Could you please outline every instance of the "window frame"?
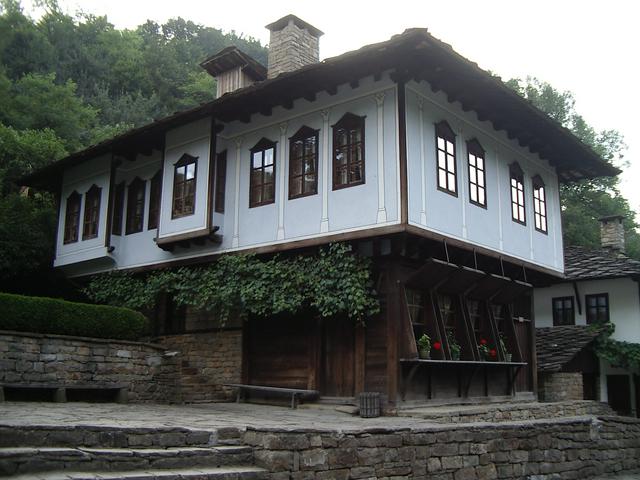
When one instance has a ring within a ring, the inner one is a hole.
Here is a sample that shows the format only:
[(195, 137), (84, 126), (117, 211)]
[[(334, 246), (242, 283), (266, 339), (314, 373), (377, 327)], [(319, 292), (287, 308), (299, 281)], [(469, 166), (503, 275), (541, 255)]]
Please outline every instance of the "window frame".
[[(174, 165), (173, 176), (173, 185), (171, 206), (172, 220), (189, 216), (194, 215), (196, 210), (198, 166), (198, 161), (199, 157), (194, 156), (184, 153)], [(192, 197), (191, 202), (192, 207), (191, 211), (185, 209), (185, 199), (189, 197), (184, 193), (187, 187), (193, 185), (190, 195)], [(179, 185), (182, 185), (182, 195), (180, 198), (182, 205), (181, 209), (176, 209), (177, 191)], [(193, 178), (187, 178), (188, 168), (192, 163), (194, 166)], [(178, 181), (178, 170), (183, 168), (185, 169), (184, 180)]]
[(227, 163), (227, 151), (226, 149), (216, 155), (216, 162), (214, 202), (214, 211), (217, 213), (224, 213), (225, 209), (226, 185)]
[(113, 235), (122, 236), (122, 226), (125, 215), (125, 194), (126, 186), (125, 181), (122, 181), (116, 185), (114, 190), (113, 207), (112, 217), (111, 234)]
[[(139, 177), (135, 177), (127, 187), (127, 201), (126, 212), (125, 235), (128, 235), (142, 232), (144, 229), (144, 223), (146, 196), (146, 182)], [(138, 206), (141, 206), (140, 212), (136, 210)], [(135, 224), (133, 222), (138, 219)]]
[[(548, 232), (547, 198), (546, 186), (540, 175), (535, 175), (532, 179), (532, 192), (535, 230), (546, 235)], [(542, 199), (540, 196), (540, 191), (542, 191)], [(544, 224), (543, 226), (542, 220), (544, 220)], [(541, 227), (537, 227), (539, 223)]]
[[(332, 127), (332, 189), (333, 191), (365, 184), (366, 183), (365, 126), (365, 120), (366, 116), (359, 116), (347, 111)], [(350, 133), (346, 136), (351, 139), (351, 133), (359, 129), (360, 139), (358, 142), (352, 143), (349, 139), (345, 145), (337, 146), (338, 139), (340, 130), (345, 130)], [(360, 179), (353, 181), (350, 180), (352, 165), (361, 165)], [(344, 168), (338, 164), (337, 156), (339, 151), (347, 151), (347, 156)], [(359, 148), (360, 156), (360, 160), (355, 163), (352, 159), (352, 154), (354, 150), (354, 145)], [(347, 173), (347, 179), (346, 183), (338, 183), (339, 176), (337, 172), (342, 172), (344, 169)]]
[(157, 229), (159, 225), (161, 204), (162, 186), (162, 170), (158, 170), (153, 176), (150, 181), (150, 186), (149, 205), (147, 223), (147, 230)]
[[(288, 196), (289, 200), (318, 194), (318, 188), (319, 130), (311, 128), (307, 126), (302, 126), (293, 136), (289, 138), (289, 171)], [(308, 140), (313, 139), (314, 150), (312, 159), (313, 173), (315, 178), (309, 191), (305, 191), (305, 177), (312, 174), (306, 173), (304, 168), (308, 159), (305, 148)], [(294, 180), (299, 178), (301, 183), (300, 193), (296, 194), (292, 193), (292, 185)], [(302, 154), (299, 158), (294, 156), (294, 145), (299, 142), (302, 142)], [(297, 160), (301, 163), (300, 174), (294, 174), (294, 164)]]
[[(610, 308), (609, 293), (598, 293), (596, 294), (591, 294), (585, 295), (585, 320), (588, 325), (595, 324), (602, 324), (610, 322)], [(606, 298), (606, 319), (602, 322), (597, 320), (599, 306), (596, 300), (596, 319), (591, 318), (590, 314), (590, 310), (595, 307), (590, 307), (588, 303), (591, 298), (596, 298), (594, 299), (602, 298)]]
[[(80, 218), (82, 203), (82, 196), (75, 190), (66, 198), (65, 209), (65, 219), (63, 237), (63, 243), (64, 245), (78, 242), (80, 237), (79, 233), (80, 225)], [(72, 210), (72, 206), (77, 207)]]
[[(436, 169), (436, 181), (438, 190), (458, 198), (458, 174), (457, 156), (456, 135), (450, 125), (445, 119), (435, 124), (435, 141), (436, 157), (435, 161)], [(445, 166), (441, 168), (440, 161), (440, 153), (443, 153), (445, 160)], [(441, 185), (440, 172), (444, 172), (445, 180), (445, 186)], [(449, 158), (453, 156), (453, 170), (450, 171)], [(452, 153), (447, 150), (447, 143), (451, 143), (453, 151)], [(453, 191), (450, 187), (450, 175), (453, 175)], [(444, 142), (444, 149), (440, 147), (439, 142), (441, 138)]]
[[(509, 165), (509, 184), (511, 199), (511, 215), (513, 221), (522, 225), (526, 226), (526, 193), (524, 181), (524, 173), (517, 161)], [(517, 193), (521, 193), (522, 200), (522, 204), (519, 202)], [(518, 216), (514, 216), (514, 206), (517, 208)], [(522, 218), (520, 218), (520, 209), (522, 209)], [(514, 190), (517, 192), (514, 199)], [(516, 185), (512, 185), (515, 180)]]
[[(467, 142), (467, 154), (468, 176), (469, 198), (470, 203), (481, 208), (487, 209), (488, 200), (487, 199), (486, 172), (486, 152), (478, 140), (474, 138)], [(479, 202), (479, 194), (481, 190), (483, 192), (484, 202)], [(475, 158), (475, 165), (471, 166), (471, 158), (472, 154)], [(482, 168), (478, 168), (478, 158), (482, 159)], [(473, 200), (471, 192), (475, 190), (477, 200)], [(479, 184), (480, 175), (482, 179), (482, 185)], [(473, 177), (475, 181), (471, 181)]]
[[(254, 208), (275, 203), (276, 193), (277, 147), (277, 143), (264, 137), (255, 145), (250, 149), (249, 180), (249, 208)], [(254, 185), (252, 180), (254, 172), (261, 171), (261, 183)], [(265, 164), (266, 151), (273, 149), (272, 164)], [(272, 167), (272, 181), (265, 182), (265, 171), (268, 167)], [(273, 185), (273, 197), (269, 199), (265, 200), (265, 193), (269, 185)], [(253, 193), (258, 187), (261, 191), (260, 202), (253, 202)], [(254, 155), (261, 152), (261, 163), (259, 167), (254, 167)]]
[(82, 232), (82, 241), (93, 239), (98, 237), (99, 231), (100, 212), (101, 204), (102, 189), (95, 184), (93, 184), (85, 194), (85, 206), (83, 215)]
[[(575, 303), (574, 296), (564, 296), (560, 297), (552, 297), (552, 313), (553, 327), (558, 326), (575, 325)], [(564, 302), (570, 299), (571, 305), (571, 323), (565, 323), (565, 316), (564, 312), (561, 318), (557, 317), (555, 305), (556, 301), (563, 301), (562, 308), (563, 312), (566, 310)]]

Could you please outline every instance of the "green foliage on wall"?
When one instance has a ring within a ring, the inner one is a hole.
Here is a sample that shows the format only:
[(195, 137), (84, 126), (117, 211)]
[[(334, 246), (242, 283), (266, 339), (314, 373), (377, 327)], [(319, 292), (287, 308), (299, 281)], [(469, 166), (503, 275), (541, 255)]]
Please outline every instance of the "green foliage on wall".
[(135, 275), (125, 272), (113, 272), (93, 277), (84, 292), (95, 302), (138, 309), (148, 308), (154, 305), (159, 294), (168, 293), (178, 305), (189, 305), (197, 309), (215, 311), (223, 320), (232, 315), (267, 317), (283, 313), (296, 313), (311, 308), (323, 317), (343, 315), (362, 322), (365, 317), (379, 312), (379, 305), (373, 287), (369, 261), (352, 252), (351, 246), (346, 244), (333, 244), (318, 250), (314, 255), (276, 256), (264, 260), (253, 254), (223, 255), (214, 263), (206, 266), (186, 267), (158, 270), (145, 275)]
[(607, 361), (613, 366), (620, 367), (629, 370), (640, 370), (640, 344), (616, 340), (609, 337), (614, 331), (614, 325), (610, 323), (605, 325), (602, 333), (596, 343), (595, 351), (598, 356)]

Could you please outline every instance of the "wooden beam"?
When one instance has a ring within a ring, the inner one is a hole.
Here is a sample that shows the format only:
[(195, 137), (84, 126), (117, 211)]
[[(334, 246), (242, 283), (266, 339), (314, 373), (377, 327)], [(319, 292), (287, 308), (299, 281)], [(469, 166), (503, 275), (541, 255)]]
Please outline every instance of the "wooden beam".
[(355, 89), (359, 87), (359, 83), (360, 84), (358, 79), (354, 79), (349, 82), (350, 87), (353, 89)]
[(260, 114), (267, 117), (272, 115), (272, 106), (270, 105), (265, 105), (267, 106), (262, 106), (259, 111)]
[(355, 395), (365, 391), (366, 345), (365, 343), (366, 337), (365, 338), (366, 328), (362, 325), (356, 325), (355, 330), (355, 366), (354, 370), (355, 380)]
[(408, 224), (408, 195), (407, 140), (406, 111), (406, 103), (405, 82), (402, 80), (397, 83), (398, 113), (398, 129), (399, 133), (398, 142), (400, 185), (400, 200), (401, 204), (400, 209), (400, 220), (402, 224)]
[(304, 99), (310, 102), (314, 102), (316, 100), (317, 96), (315, 91), (314, 91), (304, 94), (303, 97)]
[(326, 90), (329, 95), (333, 96), (337, 94), (337, 85), (335, 85), (328, 87)]

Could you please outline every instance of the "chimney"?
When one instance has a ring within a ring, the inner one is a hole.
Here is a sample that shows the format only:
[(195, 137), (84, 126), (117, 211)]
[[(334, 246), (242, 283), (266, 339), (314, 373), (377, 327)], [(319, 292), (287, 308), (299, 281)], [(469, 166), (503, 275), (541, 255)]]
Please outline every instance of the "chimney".
[(606, 248), (618, 253), (625, 253), (625, 242), (623, 220), (625, 217), (622, 215), (613, 215), (600, 218), (599, 220), (601, 224), (601, 244), (603, 248)]
[(270, 32), (270, 40), (268, 58), (268, 78), (273, 78), (282, 73), (293, 71), (305, 66), (319, 62), (319, 38), (323, 32), (297, 17), (290, 14), (266, 26)]
[(261, 64), (234, 46), (230, 46), (203, 61), (200, 65), (205, 70), (217, 80), (217, 88), (216, 97), (218, 98), (226, 93), (249, 86), (256, 82), (261, 81), (266, 79), (266, 68)]

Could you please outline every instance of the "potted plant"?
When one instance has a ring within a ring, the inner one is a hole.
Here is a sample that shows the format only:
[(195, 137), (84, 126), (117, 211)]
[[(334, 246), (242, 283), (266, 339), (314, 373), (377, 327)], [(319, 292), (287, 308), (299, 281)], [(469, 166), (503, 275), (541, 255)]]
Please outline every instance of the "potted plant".
[(504, 355), (506, 363), (507, 362), (511, 362), (512, 360), (512, 354), (507, 350), (503, 335), (501, 333), (499, 338), (500, 342), (500, 346)]
[(489, 356), (490, 349), (487, 340), (483, 338), (481, 338), (479, 343), (477, 346), (480, 356), (481, 360), (487, 360)]
[(431, 343), (431, 339), (427, 334), (423, 334), (418, 340), (417, 343), (419, 355), (420, 359), (430, 359)]
[(454, 335), (452, 331), (449, 331), (447, 335), (450, 350), (451, 354), (452, 360), (456, 361), (460, 360), (461, 348)]

